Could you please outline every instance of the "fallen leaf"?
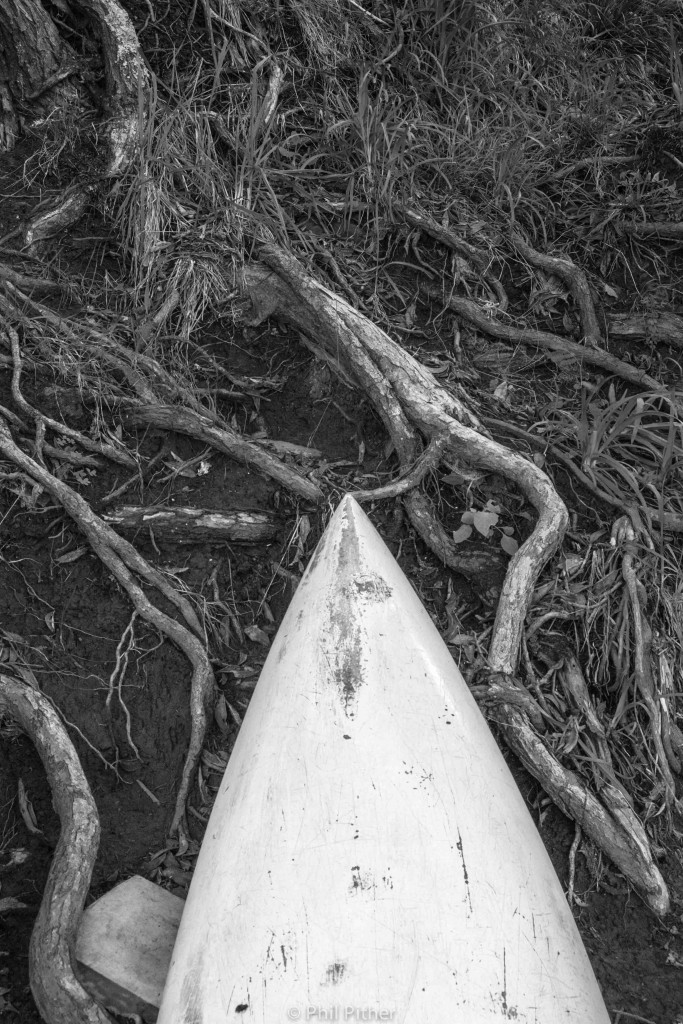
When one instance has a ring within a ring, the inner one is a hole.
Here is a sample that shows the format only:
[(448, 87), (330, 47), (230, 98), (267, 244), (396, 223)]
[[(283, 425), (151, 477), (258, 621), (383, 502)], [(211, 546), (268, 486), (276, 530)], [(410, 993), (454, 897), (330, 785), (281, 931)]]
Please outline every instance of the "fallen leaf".
[(471, 526), (467, 524), (463, 524), (460, 528), (452, 533), (452, 539), (455, 544), (459, 544), (469, 539), (473, 531)]
[(202, 754), (202, 763), (211, 771), (222, 774), (224, 772), (228, 762), (228, 756), (226, 752), (221, 751), (219, 755), (206, 750)]
[(513, 556), (517, 552), (519, 545), (517, 541), (513, 538), (504, 534), (501, 536), (500, 545), (502, 550), (506, 552), (509, 556)]
[(228, 707), (226, 699), (224, 695), (220, 694), (216, 702), (214, 713), (215, 720), (222, 734), (227, 735), (231, 728), (228, 721)]
[(266, 647), (270, 646), (270, 639), (267, 635), (261, 628), (254, 624), (246, 627), (244, 630), (245, 635), (251, 640)]
[(451, 472), (441, 477), (441, 482), (449, 484), (455, 487), (461, 487), (466, 481), (465, 476), (455, 471), (451, 471)]
[(19, 778), (17, 784), (17, 793), (20, 812), (25, 825), (28, 831), (33, 834), (42, 835), (42, 831), (37, 825), (37, 821), (31, 803), (28, 798), (22, 779)]
[(65, 554), (60, 556), (55, 559), (58, 564), (68, 564), (74, 562), (80, 558), (89, 550), (88, 546), (80, 546)]
[[(1, 899), (0, 900), (0, 914), (12, 912), (18, 910), (28, 909), (28, 906), (17, 899), (13, 897), (6, 897)], [(6, 994), (9, 990), (5, 989), (0, 991), (0, 997)]]
[(473, 524), (475, 528), (480, 534), (486, 538), (490, 536), (491, 528), (496, 525), (499, 519), (499, 515), (495, 512), (483, 511), (474, 512), (473, 519)]
[(36, 690), (40, 690), (40, 686), (32, 670), (27, 666), (14, 663), (12, 666), (14, 673), (20, 676), (25, 683)]

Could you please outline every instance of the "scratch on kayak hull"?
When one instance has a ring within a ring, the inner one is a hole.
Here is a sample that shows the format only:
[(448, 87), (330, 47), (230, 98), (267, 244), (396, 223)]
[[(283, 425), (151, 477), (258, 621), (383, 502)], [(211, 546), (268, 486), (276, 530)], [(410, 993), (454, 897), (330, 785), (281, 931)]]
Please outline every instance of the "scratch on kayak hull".
[(183, 979), (180, 996), (180, 1003), (181, 1011), (179, 1019), (185, 1024), (204, 1024), (204, 1016), (201, 1004), (203, 991), (203, 977), (204, 973), (203, 956), (199, 955), (193, 958)]

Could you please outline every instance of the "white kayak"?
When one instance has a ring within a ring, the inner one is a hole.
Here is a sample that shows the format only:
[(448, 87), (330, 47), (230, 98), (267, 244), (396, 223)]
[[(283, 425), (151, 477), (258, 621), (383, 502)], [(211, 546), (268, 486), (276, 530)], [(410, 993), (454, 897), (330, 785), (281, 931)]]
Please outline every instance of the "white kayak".
[(415, 592), (359, 505), (346, 496), (335, 513), (301, 581), (268, 655), (215, 802), (183, 913), (159, 1014), (159, 1024), (278, 1024), (290, 1021), (388, 1021), (403, 1024), (480, 1024), (512, 1020), (520, 1024), (609, 1024), (609, 1017), (563, 891), (523, 799), (457, 667)]

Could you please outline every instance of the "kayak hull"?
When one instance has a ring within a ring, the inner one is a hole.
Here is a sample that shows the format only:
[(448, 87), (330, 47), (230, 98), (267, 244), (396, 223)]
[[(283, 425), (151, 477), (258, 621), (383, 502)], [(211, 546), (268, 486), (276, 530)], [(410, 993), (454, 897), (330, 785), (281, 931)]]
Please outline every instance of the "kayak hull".
[(537, 1024), (609, 1024), (609, 1018), (562, 889), (522, 797), (456, 665), (412, 587), (357, 503), (347, 496), (334, 515), (295, 594), (261, 674), (213, 808), (182, 917), (159, 1015), (160, 1024), (222, 1024), (226, 1021), (383, 1020), (419, 1024), (471, 1024), (507, 1020)]

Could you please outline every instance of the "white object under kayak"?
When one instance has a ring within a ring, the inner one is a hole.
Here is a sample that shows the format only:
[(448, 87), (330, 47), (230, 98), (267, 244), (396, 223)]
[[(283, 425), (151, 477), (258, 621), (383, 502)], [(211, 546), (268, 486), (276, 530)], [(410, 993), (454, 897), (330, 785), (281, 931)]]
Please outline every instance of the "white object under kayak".
[(609, 1018), (564, 894), (531, 817), (490, 732), (436, 628), (386, 546), (355, 500), (343, 498), (301, 581), (267, 658), (215, 802), (183, 913), (159, 1015), (159, 1024), (278, 1024), (290, 1021), (388, 1021), (403, 1024), (479, 1024), (512, 1020), (520, 1024), (609, 1024)]

